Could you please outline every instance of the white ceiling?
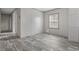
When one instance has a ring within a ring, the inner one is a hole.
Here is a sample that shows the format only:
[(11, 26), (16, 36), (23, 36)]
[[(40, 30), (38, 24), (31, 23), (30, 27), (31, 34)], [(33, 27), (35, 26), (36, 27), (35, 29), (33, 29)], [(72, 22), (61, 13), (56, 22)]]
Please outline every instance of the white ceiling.
[[(5, 14), (9, 14), (13, 12), (15, 8), (1, 8), (1, 13)], [(46, 11), (48, 11), (54, 9), (56, 8), (34, 8), (36, 9), (43, 12)]]
[(9, 14), (13, 12), (15, 8), (1, 8), (1, 13), (5, 14)]
[(56, 8), (34, 8), (40, 11), (44, 11), (42, 12), (52, 10)]

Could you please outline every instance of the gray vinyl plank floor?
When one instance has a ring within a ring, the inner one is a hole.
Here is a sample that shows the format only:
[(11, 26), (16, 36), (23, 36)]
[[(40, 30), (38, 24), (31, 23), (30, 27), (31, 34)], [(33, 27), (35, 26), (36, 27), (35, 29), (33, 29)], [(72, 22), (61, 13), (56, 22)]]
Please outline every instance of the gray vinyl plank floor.
[(68, 41), (69, 40), (63, 37), (59, 37), (54, 35), (50, 35), (42, 33), (41, 34), (37, 34), (37, 35), (30, 36), (20, 39), (12, 39), (4, 40), (0, 40), (0, 51), (79, 51), (79, 43), (72, 42)]

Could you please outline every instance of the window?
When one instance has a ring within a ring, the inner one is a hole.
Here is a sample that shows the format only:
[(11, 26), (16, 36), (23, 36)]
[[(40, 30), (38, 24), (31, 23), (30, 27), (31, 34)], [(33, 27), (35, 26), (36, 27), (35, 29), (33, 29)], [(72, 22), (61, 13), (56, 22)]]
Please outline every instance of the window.
[(58, 18), (58, 14), (51, 14), (53, 15), (49, 15), (49, 28), (53, 28), (58, 29), (59, 25), (58, 27), (59, 23)]

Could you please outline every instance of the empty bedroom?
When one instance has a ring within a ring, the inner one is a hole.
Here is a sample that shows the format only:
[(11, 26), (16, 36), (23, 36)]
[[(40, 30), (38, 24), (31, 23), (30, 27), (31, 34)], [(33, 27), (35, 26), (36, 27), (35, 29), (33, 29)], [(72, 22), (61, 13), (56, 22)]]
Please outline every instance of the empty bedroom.
[(79, 8), (0, 8), (0, 51), (79, 51)]

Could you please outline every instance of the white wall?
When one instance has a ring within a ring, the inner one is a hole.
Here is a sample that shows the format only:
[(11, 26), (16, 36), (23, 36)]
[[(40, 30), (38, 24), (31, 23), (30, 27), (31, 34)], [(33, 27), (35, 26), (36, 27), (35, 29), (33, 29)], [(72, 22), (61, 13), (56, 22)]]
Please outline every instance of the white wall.
[[(68, 37), (68, 9), (66, 8), (60, 8), (62, 9), (57, 9), (47, 12), (44, 13), (44, 18), (45, 16), (44, 23), (44, 32), (48, 32), (49, 33), (58, 35)], [(48, 16), (49, 14), (53, 14), (54, 13), (58, 13), (59, 15), (59, 29), (49, 29), (48, 26)]]
[(43, 30), (43, 16), (42, 12), (40, 12), (31, 8), (21, 8), (21, 37), (23, 37), (33, 35), (39, 33), (41, 33)]
[(12, 15), (13, 23), (13, 33), (16, 33), (17, 36), (20, 36), (20, 22), (21, 24), (20, 20), (21, 22), (20, 17), (20, 9), (19, 8), (15, 10)]
[(17, 12), (15, 10), (12, 15), (12, 20), (13, 26), (12, 24), (13, 29), (13, 33), (16, 33), (17, 29)]
[(79, 8), (70, 8), (69, 11), (69, 36), (68, 36), (70, 41), (72, 41), (79, 42)]

